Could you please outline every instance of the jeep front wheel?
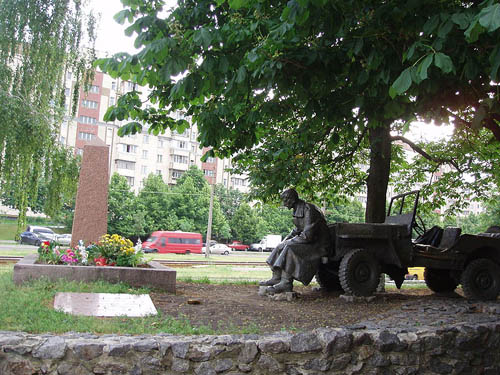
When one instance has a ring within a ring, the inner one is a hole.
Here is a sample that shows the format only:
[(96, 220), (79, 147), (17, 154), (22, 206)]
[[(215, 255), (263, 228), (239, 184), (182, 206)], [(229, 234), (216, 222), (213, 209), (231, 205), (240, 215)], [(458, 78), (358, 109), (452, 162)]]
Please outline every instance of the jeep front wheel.
[(492, 300), (496, 299), (500, 291), (500, 267), (492, 261), (484, 258), (480, 258), (469, 263), (462, 274), (461, 281), (462, 287), (465, 297), (469, 299)]
[(380, 275), (380, 266), (378, 262), (370, 252), (362, 249), (355, 249), (346, 254), (341, 261), (339, 271), (339, 276), (342, 287), (346, 293), (356, 296), (370, 296), (375, 292), (379, 283)]

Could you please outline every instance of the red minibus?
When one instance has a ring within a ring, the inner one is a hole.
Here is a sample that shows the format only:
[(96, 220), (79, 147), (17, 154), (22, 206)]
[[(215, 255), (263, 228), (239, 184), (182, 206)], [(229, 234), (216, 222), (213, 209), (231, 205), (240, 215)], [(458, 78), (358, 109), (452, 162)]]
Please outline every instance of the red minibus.
[(142, 245), (144, 252), (149, 253), (185, 253), (183, 254), (195, 253), (202, 254), (202, 237), (200, 233), (173, 231), (155, 231), (150, 236)]

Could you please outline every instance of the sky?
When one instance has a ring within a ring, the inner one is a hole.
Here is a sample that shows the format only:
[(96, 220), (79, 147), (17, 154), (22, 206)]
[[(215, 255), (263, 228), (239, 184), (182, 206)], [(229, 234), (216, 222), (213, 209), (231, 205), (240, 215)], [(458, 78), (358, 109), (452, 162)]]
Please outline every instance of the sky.
[[(118, 0), (90, 0), (89, 6), (97, 13), (101, 14), (97, 35), (96, 46), (97, 51), (104, 53), (114, 54), (118, 52), (124, 52), (133, 53), (138, 52), (133, 45), (136, 36), (127, 37), (124, 32), (129, 24), (119, 25), (113, 18), (114, 15), (123, 9), (122, 3)], [(419, 123), (417, 126), (412, 126), (410, 133), (406, 135), (413, 141), (424, 140), (437, 140), (437, 138), (449, 137), (452, 132), (452, 126), (436, 126), (431, 124)], [(166, 0), (167, 8), (173, 6), (177, 0)]]
[(134, 40), (134, 36), (130, 37), (125, 36), (124, 31), (128, 26), (127, 22), (123, 25), (118, 24), (113, 18), (114, 15), (123, 9), (123, 7), (120, 0), (90, 0), (89, 7), (95, 11), (95, 13), (100, 13), (100, 19), (97, 33), (96, 48), (99, 52), (109, 52), (110, 55), (119, 52), (127, 52), (132, 53), (137, 50), (133, 47)]

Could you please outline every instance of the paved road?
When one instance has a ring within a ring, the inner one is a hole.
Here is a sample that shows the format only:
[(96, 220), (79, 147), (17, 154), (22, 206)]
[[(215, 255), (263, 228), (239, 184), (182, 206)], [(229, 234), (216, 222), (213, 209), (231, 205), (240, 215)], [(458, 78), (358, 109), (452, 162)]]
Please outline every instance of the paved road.
[(0, 250), (35, 250), (39, 247), (36, 246), (24, 244), (19, 244), (14, 241), (0, 241)]

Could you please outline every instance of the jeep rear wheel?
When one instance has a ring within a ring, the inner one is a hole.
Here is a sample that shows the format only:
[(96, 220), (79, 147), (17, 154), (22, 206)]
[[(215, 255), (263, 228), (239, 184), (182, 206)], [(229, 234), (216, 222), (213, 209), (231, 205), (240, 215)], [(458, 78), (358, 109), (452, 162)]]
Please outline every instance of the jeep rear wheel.
[(345, 255), (341, 261), (339, 271), (339, 276), (342, 287), (346, 293), (356, 296), (370, 296), (376, 291), (380, 278), (380, 266), (378, 262), (370, 252), (362, 249), (356, 249)]
[(492, 261), (484, 258), (480, 258), (469, 263), (462, 274), (461, 281), (463, 291), (466, 298), (470, 299), (495, 300), (500, 292), (500, 267)]
[(451, 277), (449, 270), (445, 270), (426, 267), (424, 271), (424, 279), (426, 284), (429, 289), (436, 293), (446, 293), (451, 292), (455, 290), (459, 283), (455, 279)]
[(326, 264), (320, 263), (317, 274), (316, 275), (316, 279), (321, 288), (330, 291), (342, 291), (342, 286), (340, 282), (339, 275), (339, 262), (330, 262)]

